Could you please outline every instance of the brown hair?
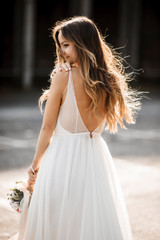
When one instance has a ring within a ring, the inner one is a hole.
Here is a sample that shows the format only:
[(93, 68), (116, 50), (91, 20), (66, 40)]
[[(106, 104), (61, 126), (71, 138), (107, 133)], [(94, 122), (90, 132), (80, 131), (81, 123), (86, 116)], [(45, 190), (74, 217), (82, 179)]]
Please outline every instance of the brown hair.
[[(58, 36), (60, 30), (64, 38), (74, 43), (78, 54), (79, 63), (80, 63), (81, 74), (84, 80), (85, 90), (92, 100), (89, 108), (95, 113), (98, 104), (98, 100), (102, 95), (102, 91), (105, 91), (106, 97), (105, 107), (107, 128), (113, 133), (117, 131), (117, 123), (119, 123), (122, 128), (126, 128), (123, 122), (124, 119), (128, 123), (135, 123), (136, 112), (140, 109), (140, 93), (130, 88), (128, 82), (132, 80), (131, 73), (128, 74), (123, 64), (123, 59), (104, 39), (94, 22), (86, 17), (81, 16), (63, 20), (56, 23), (55, 27), (52, 29), (52, 33), (56, 46), (56, 54), (57, 56), (55, 64), (62, 64), (64, 61), (61, 51)], [(43, 101), (47, 99), (50, 90), (46, 90), (40, 98), (39, 103), (41, 110)]]

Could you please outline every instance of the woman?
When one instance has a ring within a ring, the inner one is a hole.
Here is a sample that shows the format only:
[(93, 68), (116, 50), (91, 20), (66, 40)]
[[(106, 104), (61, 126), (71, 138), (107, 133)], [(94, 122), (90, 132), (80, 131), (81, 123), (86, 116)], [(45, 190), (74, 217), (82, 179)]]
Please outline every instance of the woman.
[[(41, 110), (43, 102), (47, 99), (46, 103), (43, 121), (34, 158), (31, 166), (28, 172), (29, 177), (28, 182), (30, 188), (33, 188), (33, 194), (28, 209), (27, 218), (23, 233), (18, 239), (25, 240), (123, 240), (128, 240), (132, 239), (132, 235), (125, 202), (113, 161), (106, 143), (101, 136), (102, 131), (105, 125), (108, 130), (114, 134), (117, 130), (117, 123), (125, 129), (124, 120), (128, 123), (135, 123), (135, 116), (136, 110), (140, 109), (139, 94), (129, 88), (127, 83), (130, 79), (122, 64), (122, 60), (118, 54), (107, 44), (94, 23), (89, 19), (85, 17), (74, 17), (72, 18), (58, 22), (53, 29), (53, 36), (56, 46), (57, 59), (56, 60), (56, 68), (51, 74), (51, 84), (49, 89), (44, 92), (39, 101)], [(65, 65), (69, 71), (63, 69)]]

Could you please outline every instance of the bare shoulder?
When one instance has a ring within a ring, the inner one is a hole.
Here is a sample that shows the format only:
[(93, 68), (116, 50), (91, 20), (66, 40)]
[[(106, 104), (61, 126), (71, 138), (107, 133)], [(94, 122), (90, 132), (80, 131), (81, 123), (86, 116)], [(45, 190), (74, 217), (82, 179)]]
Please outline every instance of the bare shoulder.
[(67, 85), (68, 81), (69, 73), (63, 70), (61, 71), (57, 71), (56, 75), (55, 73), (51, 80), (51, 92), (52, 90), (56, 91), (54, 90), (58, 91), (63, 92), (63, 91)]

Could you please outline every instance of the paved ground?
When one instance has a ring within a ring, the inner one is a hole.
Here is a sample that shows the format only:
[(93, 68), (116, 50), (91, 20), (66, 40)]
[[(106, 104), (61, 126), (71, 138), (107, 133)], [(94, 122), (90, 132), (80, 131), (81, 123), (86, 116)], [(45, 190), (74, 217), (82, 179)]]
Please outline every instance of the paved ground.
[[(129, 126), (128, 130), (120, 130), (117, 134), (113, 135), (103, 132), (102, 135), (108, 144), (113, 157), (125, 197), (130, 218), (131, 225), (133, 232), (134, 240), (160, 240), (160, 234), (159, 224), (160, 216), (160, 130), (160, 96), (156, 95), (150, 95), (151, 99), (143, 101), (142, 109), (137, 119), (136, 125)], [(4, 240), (17, 231), (18, 227), (18, 216), (10, 207), (6, 199), (6, 194), (8, 190), (16, 180), (20, 180), (27, 177), (27, 169), (32, 160), (41, 124), (42, 118), (37, 106), (37, 102), (40, 92), (33, 92), (28, 94), (22, 93), (14, 94), (10, 93), (5, 96), (0, 96), (0, 240)]]

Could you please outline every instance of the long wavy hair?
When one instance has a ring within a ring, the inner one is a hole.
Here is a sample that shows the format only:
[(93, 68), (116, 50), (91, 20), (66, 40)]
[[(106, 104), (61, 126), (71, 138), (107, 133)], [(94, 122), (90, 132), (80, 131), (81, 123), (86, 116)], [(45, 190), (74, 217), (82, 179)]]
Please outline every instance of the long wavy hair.
[[(128, 84), (133, 78), (131, 73), (127, 73), (124, 64), (124, 60), (118, 52), (116, 52), (114, 48), (107, 43), (102, 35), (93, 21), (86, 17), (82, 16), (78, 16), (60, 21), (56, 23), (52, 30), (52, 34), (56, 47), (56, 56), (55, 65), (64, 63), (65, 61), (61, 53), (60, 44), (58, 38), (60, 31), (65, 39), (74, 43), (78, 56), (81, 73), (84, 80), (84, 84), (85, 90), (91, 99), (91, 103), (89, 107), (90, 110), (95, 113), (98, 105), (98, 102), (102, 95), (103, 90), (106, 94), (105, 108), (107, 129), (114, 134), (117, 130), (117, 122), (122, 128), (126, 128), (124, 124), (124, 120), (128, 123), (135, 123), (136, 112), (141, 108), (140, 93), (136, 90), (131, 89)], [(41, 111), (43, 102), (48, 99), (50, 89), (44, 91), (39, 100), (39, 104)], [(52, 80), (52, 71), (50, 75), (50, 80)]]

